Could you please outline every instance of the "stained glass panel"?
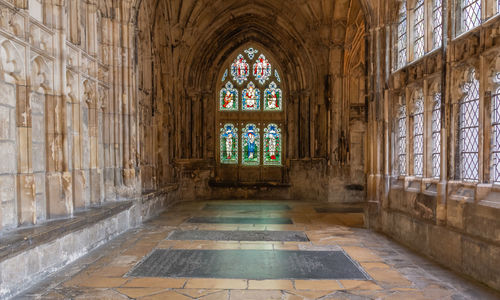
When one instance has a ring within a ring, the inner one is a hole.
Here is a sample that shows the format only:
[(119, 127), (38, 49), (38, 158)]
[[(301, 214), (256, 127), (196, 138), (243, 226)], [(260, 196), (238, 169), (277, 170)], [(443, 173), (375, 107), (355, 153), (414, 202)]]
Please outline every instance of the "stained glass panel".
[(224, 73), (221, 81), (224, 82), (226, 79), (228, 75), (228, 70), (226, 69)]
[(397, 144), (397, 160), (399, 175), (406, 175), (406, 118), (406, 106), (401, 106), (399, 113), (399, 116), (397, 122), (398, 127), (397, 138), (398, 143)]
[(271, 65), (264, 55), (262, 54), (261, 54), (253, 66), (253, 74), (257, 81), (258, 80), (260, 84), (264, 84), (266, 80), (268, 80), (272, 73), (272, 70)]
[(238, 164), (238, 138), (237, 129), (233, 124), (229, 123), (223, 126), (220, 130), (220, 162), (223, 164)]
[(414, 124), (413, 129), (414, 130), (413, 135), (413, 143), (414, 165), (414, 176), (423, 176), (423, 122), (424, 114), (423, 101), (422, 99), (418, 99), (415, 104), (414, 121), (413, 119)]
[(434, 0), (433, 3), (433, 49), (441, 47), (442, 43), (442, 0)]
[(500, 183), (500, 88), (498, 88), (492, 96), (492, 118), (491, 116), (492, 122), (492, 148), (493, 172), (493, 183)]
[(247, 86), (247, 88), (242, 91), (242, 109), (245, 110), (260, 110), (260, 90), (256, 88), (255, 84), (251, 81)]
[(441, 152), (441, 93), (435, 93), (434, 96), (434, 103), (432, 113), (432, 122), (431, 126), (432, 128), (432, 176), (439, 179), (440, 175), (441, 159), (440, 160)]
[(271, 82), (268, 87), (264, 92), (264, 109), (270, 111), (278, 111), (282, 110), (282, 92), (274, 82)]
[(222, 111), (233, 111), (238, 110), (238, 91), (236, 90), (231, 82), (227, 82), (224, 88), (221, 89), (220, 94), (220, 102), (219, 109)]
[(233, 80), (237, 82), (239, 84), (241, 84), (248, 79), (249, 73), (249, 66), (245, 59), (244, 59), (243, 55), (239, 54), (231, 66), (231, 74), (233, 78)]
[(472, 70), (470, 80), (464, 86), (465, 97), (460, 101), (459, 130), (460, 163), (461, 179), (468, 181), (477, 181), (479, 178), (479, 157), (478, 153), (479, 149), (479, 82), (475, 78), (475, 72)]
[(278, 70), (275, 69), (274, 74), (276, 78), (277, 81), (280, 82), (281, 82), (281, 80)]
[(246, 50), (243, 52), (247, 53), (247, 54), (249, 58), (249, 59), (253, 60), (255, 54), (259, 52), (259, 51), (253, 48), (250, 48)]
[(281, 136), (281, 129), (275, 124), (269, 124), (264, 130), (264, 165), (272, 165), (281, 166), (281, 143), (282, 145)]
[(254, 124), (247, 124), (242, 130), (242, 165), (251, 165), (253, 166), (260, 165), (260, 139), (259, 128)]
[(481, 21), (481, 0), (463, 0), (462, 13), (462, 20), (464, 32), (470, 30), (480, 25)]
[(424, 2), (423, 0), (419, 0), (416, 5), (415, 12), (415, 36), (414, 49), (415, 59), (417, 59), (423, 56), (424, 54)]

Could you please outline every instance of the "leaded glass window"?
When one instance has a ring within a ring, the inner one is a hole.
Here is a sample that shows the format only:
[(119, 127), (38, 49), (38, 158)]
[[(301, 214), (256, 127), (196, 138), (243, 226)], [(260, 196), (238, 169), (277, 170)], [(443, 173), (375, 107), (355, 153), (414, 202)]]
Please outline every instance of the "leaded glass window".
[(434, 94), (434, 101), (432, 111), (432, 122), (431, 126), (432, 134), (432, 177), (436, 178), (440, 178), (441, 154), (441, 93), (438, 92)]
[(423, 160), (424, 128), (423, 124), (424, 114), (424, 108), (423, 99), (419, 98), (415, 104), (415, 109), (413, 117), (413, 151), (414, 173), (415, 176), (423, 176)]
[(472, 29), (480, 25), (481, 21), (481, 0), (459, 0), (462, 1), (462, 26), (464, 32)]
[(407, 43), (407, 20), (406, 1), (403, 1), (399, 13), (399, 19), (397, 33), (397, 68), (400, 68), (406, 65), (407, 59), (406, 51)]
[(441, 47), (442, 43), (442, 0), (433, 0), (433, 11), (432, 15), (433, 31), (433, 48), (435, 49)]
[[(493, 169), (493, 183), (500, 183), (500, 86), (492, 96), (492, 118), (491, 116), (492, 124), (492, 151)], [(496, 76), (500, 79), (500, 73)]]
[(264, 165), (281, 165), (281, 144), (282, 146), (281, 137), (281, 129), (275, 124), (269, 124), (264, 130), (264, 137), (265, 141), (264, 144)]
[(477, 181), (479, 178), (479, 83), (475, 76), (475, 71), (473, 70), (470, 75), (469, 81), (465, 83), (464, 87), (465, 97), (460, 101), (459, 116), (459, 138), (460, 160), (460, 171), (461, 179), (467, 181)]
[(242, 165), (260, 165), (260, 135), (259, 133), (260, 129), (254, 124), (247, 124), (242, 130)]
[(406, 175), (406, 135), (407, 137), (406, 122), (407, 117), (406, 114), (406, 106), (400, 106), (399, 115), (397, 121), (397, 157), (398, 171), (399, 175)]
[(415, 32), (414, 49), (414, 58), (417, 59), (423, 56), (424, 54), (424, 0), (418, 0), (415, 9), (414, 13), (415, 17), (414, 22), (415, 22), (414, 27)]
[(223, 126), (220, 130), (220, 159), (221, 163), (226, 164), (238, 164), (238, 136), (237, 132), (238, 130), (233, 124), (229, 123)]
[[(284, 106), (284, 97), (281, 87), (281, 73), (272, 62), (269, 55), (253, 47), (247, 47), (226, 60), (224, 67), (221, 71), (218, 84), (217, 96), (219, 102), (216, 114), (216, 136), (219, 136), (219, 145), (215, 147), (220, 164), (217, 168), (217, 176), (225, 181), (235, 180), (252, 181), (267, 180), (273, 174), (282, 174), (278, 172), (262, 172), (256, 167), (273, 166), (282, 166), (283, 159), (282, 154), (283, 144), (281, 130), (282, 125), (285, 121)], [(245, 170), (240, 172), (234, 171), (241, 168)]]

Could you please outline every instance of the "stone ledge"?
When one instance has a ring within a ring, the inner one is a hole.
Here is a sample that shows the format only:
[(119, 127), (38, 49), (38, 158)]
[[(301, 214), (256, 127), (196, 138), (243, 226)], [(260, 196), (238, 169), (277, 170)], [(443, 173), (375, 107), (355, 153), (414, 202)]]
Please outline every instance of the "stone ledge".
[(12, 257), (23, 252), (62, 237), (67, 234), (71, 233), (96, 223), (120, 213), (121, 212), (127, 210), (133, 205), (133, 201), (126, 201), (124, 202), (116, 202), (107, 204), (84, 211), (75, 213), (73, 218), (56, 220), (50, 221), (34, 227), (26, 228), (21, 228), (4, 234), (0, 238), (0, 262)]

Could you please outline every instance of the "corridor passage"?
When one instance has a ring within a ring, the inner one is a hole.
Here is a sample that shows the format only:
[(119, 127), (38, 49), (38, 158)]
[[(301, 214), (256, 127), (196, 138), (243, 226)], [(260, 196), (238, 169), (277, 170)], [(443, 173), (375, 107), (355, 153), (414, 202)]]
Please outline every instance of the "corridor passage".
[(499, 295), (484, 287), (462, 278), (413, 253), (385, 237), (364, 228), (363, 207), (294, 202), (250, 201), (211, 201), (181, 203), (139, 228), (123, 234), (77, 261), (22, 295), (18, 299), (216, 299), (291, 299), (498, 299)]

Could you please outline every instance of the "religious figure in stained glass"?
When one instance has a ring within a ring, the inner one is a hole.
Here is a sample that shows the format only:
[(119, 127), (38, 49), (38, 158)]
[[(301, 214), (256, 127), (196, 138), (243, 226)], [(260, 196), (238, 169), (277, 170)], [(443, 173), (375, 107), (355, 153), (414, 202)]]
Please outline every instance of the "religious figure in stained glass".
[(247, 88), (243, 90), (242, 94), (242, 106), (243, 110), (259, 110), (260, 108), (260, 91), (256, 88), (254, 83), (250, 82), (247, 86)]
[(219, 108), (223, 111), (227, 111), (238, 110), (238, 92), (233, 86), (231, 82), (228, 82), (225, 86), (225, 87), (221, 89), (220, 94), (220, 104)]
[(265, 91), (264, 94), (264, 109), (267, 110), (271, 110), (278, 111), (282, 109), (281, 102), (282, 104), (282, 95), (281, 91), (273, 81)]
[(253, 74), (256, 79), (261, 83), (259, 84), (264, 84), (266, 80), (268, 80), (272, 73), (271, 65), (264, 55), (262, 53), (258, 58), (256, 63), (253, 66)]
[(249, 66), (245, 59), (244, 59), (243, 55), (239, 54), (231, 66), (231, 75), (233, 76), (233, 80), (240, 84), (247, 80), (249, 73)]
[(265, 139), (264, 144), (264, 165), (281, 165), (281, 129), (275, 124), (269, 124), (264, 130), (264, 135)]
[(235, 128), (233, 124), (225, 124), (220, 130), (220, 159), (221, 163), (228, 164), (238, 164), (238, 141), (237, 128)]
[(247, 124), (242, 130), (242, 165), (260, 165), (260, 139), (259, 128), (254, 124)]

